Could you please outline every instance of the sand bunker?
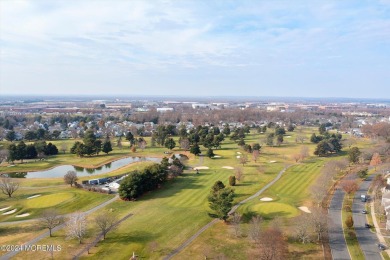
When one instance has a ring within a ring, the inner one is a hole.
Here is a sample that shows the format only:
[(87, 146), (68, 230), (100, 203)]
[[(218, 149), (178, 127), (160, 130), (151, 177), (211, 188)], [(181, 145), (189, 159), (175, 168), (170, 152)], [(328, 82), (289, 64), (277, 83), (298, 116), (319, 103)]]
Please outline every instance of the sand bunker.
[(269, 201), (273, 201), (273, 199), (268, 197), (264, 197), (260, 199), (260, 201), (264, 201), (265, 202)]
[(221, 156), (216, 155), (214, 156), (212, 157), (214, 158), (221, 158)]
[(41, 196), (41, 194), (36, 194), (38, 195), (34, 195), (32, 196), (26, 198), (29, 199), (35, 198)]
[(311, 212), (306, 206), (302, 206), (297, 208), (304, 212), (308, 213), (312, 213)]
[(291, 138), (291, 136), (284, 136), (287, 138)]
[(15, 213), (17, 209), (12, 209), (14, 210), (8, 211), (2, 214), (3, 215), (7, 215)]
[(199, 170), (208, 169), (210, 168), (206, 166), (200, 166), (198, 167), (194, 167), (195, 170)]
[(241, 154), (241, 152), (237, 152), (237, 154)]
[(268, 163), (275, 163), (277, 161), (271, 161)]
[(16, 215), (15, 217), (17, 218), (26, 217), (30, 215), (30, 213), (23, 213), (25, 214)]
[(10, 205), (9, 207), (1, 208), (0, 211), (4, 211), (12, 207)]
[(240, 159), (240, 156), (236, 156), (237, 159)]
[(221, 168), (228, 169), (234, 169), (234, 167), (228, 166), (224, 166)]

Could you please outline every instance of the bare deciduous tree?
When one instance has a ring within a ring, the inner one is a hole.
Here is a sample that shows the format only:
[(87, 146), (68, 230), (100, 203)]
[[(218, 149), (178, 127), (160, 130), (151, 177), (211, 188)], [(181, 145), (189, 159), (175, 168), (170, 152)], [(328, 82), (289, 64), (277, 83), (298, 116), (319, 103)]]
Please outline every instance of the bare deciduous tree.
[(69, 146), (65, 143), (63, 143), (60, 145), (60, 149), (65, 155), (66, 150), (67, 152), (68, 147)]
[(68, 239), (78, 239), (78, 240), (81, 245), (83, 239), (86, 234), (86, 229), (87, 223), (85, 214), (80, 212), (76, 212), (71, 215), (65, 225), (66, 227), (66, 235)]
[(327, 219), (327, 215), (325, 210), (321, 208), (313, 208), (311, 211), (313, 212), (309, 215), (311, 220), (312, 221), (310, 221), (314, 230), (314, 231), (317, 235), (317, 239), (319, 242), (322, 238), (323, 234), (327, 231), (328, 227)]
[(9, 154), (8, 150), (4, 149), (0, 150), (0, 165), (3, 161), (7, 161)]
[(301, 160), (301, 155), (299, 154), (292, 154), (291, 157), (295, 162), (297, 162)]
[(18, 190), (19, 186), (19, 182), (10, 178), (4, 177), (0, 177), (0, 189), (3, 194), (8, 196), (9, 198), (13, 196), (11, 195)]
[(253, 241), (257, 243), (260, 241), (261, 235), (261, 226), (262, 218), (259, 216), (253, 216), (250, 222), (249, 229), (249, 236)]
[(344, 180), (341, 182), (341, 186), (344, 191), (348, 194), (348, 196), (353, 193), (357, 191), (359, 187), (356, 181), (357, 180)]
[[(323, 201), (327, 194), (328, 188), (327, 182), (323, 179), (325, 178), (320, 178), (318, 182), (310, 188), (311, 196), (319, 208), (321, 206)], [(323, 180), (323, 182), (320, 181)]]
[(243, 181), (244, 177), (243, 169), (240, 167), (236, 167), (235, 170), (235, 176), (236, 180), (240, 182)]
[(190, 148), (190, 142), (188, 138), (182, 138), (180, 141), (180, 146), (183, 150), (188, 151)]
[(260, 151), (258, 150), (253, 150), (252, 154), (253, 156), (254, 161), (257, 162), (257, 158), (258, 159), (260, 155)]
[(302, 146), (300, 150), (300, 160), (304, 160), (305, 159), (309, 156), (309, 150), (308, 146)]
[(64, 181), (66, 184), (70, 184), (70, 186), (74, 186), (72, 185), (78, 180), (77, 173), (74, 171), (68, 171), (64, 176)]
[(307, 213), (302, 215), (296, 218), (294, 225), (295, 229), (295, 234), (298, 240), (304, 244), (310, 242), (310, 218)]
[(111, 231), (116, 221), (116, 217), (112, 213), (104, 212), (100, 212), (94, 219), (96, 224), (103, 235), (103, 240), (105, 239), (108, 232)]
[(307, 138), (303, 135), (299, 134), (298, 136), (297, 134), (296, 141), (297, 142), (304, 143), (304, 142), (306, 139)]
[(239, 160), (240, 162), (243, 166), (249, 162), (248, 156), (245, 154), (241, 154)]
[(238, 237), (241, 235), (241, 229), (240, 225), (241, 219), (242, 218), (240, 214), (239, 213), (235, 212), (232, 217), (231, 223), (232, 223), (235, 233), (235, 236)]
[(147, 144), (146, 141), (142, 140), (143, 141), (138, 142), (138, 147), (142, 150), (140, 151), (144, 151), (144, 149), (145, 149)]
[(281, 230), (271, 228), (267, 228), (263, 233), (257, 245), (255, 258), (263, 260), (273, 260), (286, 259), (287, 254), (288, 250), (287, 244), (283, 237)]
[(62, 224), (63, 220), (62, 216), (60, 215), (59, 214), (57, 210), (53, 209), (48, 209), (44, 211), (43, 210), (42, 216), (39, 222), (42, 227), (49, 229), (49, 234), (51, 238), (52, 236), (52, 229)]

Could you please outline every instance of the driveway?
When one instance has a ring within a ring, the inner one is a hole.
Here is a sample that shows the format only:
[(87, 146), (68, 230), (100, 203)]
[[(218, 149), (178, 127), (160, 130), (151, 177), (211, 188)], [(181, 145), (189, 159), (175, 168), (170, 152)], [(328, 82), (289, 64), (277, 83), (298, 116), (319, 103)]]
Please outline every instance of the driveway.
[(381, 260), (382, 258), (380, 254), (380, 250), (378, 249), (377, 244), (379, 243), (378, 238), (376, 234), (372, 232), (367, 228), (365, 228), (365, 223), (367, 222), (366, 215), (361, 213), (364, 208), (366, 203), (360, 201), (360, 194), (367, 194), (370, 185), (374, 175), (370, 175), (365, 182), (364, 180), (355, 194), (355, 196), (353, 200), (352, 209), (354, 224), (355, 229), (358, 241), (366, 259), (375, 260)]
[(351, 259), (350, 255), (348, 251), (346, 243), (343, 232), (342, 223), (341, 213), (343, 201), (345, 194), (346, 193), (339, 188), (337, 188), (332, 198), (329, 208), (328, 212), (329, 218), (329, 242), (333, 259), (342, 260)]

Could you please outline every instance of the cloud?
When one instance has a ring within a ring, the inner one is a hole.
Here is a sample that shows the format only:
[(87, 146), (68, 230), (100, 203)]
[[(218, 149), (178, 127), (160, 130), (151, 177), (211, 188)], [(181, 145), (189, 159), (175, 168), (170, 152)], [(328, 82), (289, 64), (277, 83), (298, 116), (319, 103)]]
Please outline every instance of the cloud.
[[(354, 71), (360, 71), (365, 66), (389, 66), (390, 20), (388, 1), (357, 2), (353, 1), (293, 1), (132, 1), (22, 1), (0, 1), (0, 65), (4, 72), (0, 87), (13, 85), (16, 92), (23, 87), (23, 81), (13, 79), (18, 71), (23, 71), (30, 80), (37, 81), (37, 85), (48, 86), (57, 78), (64, 80), (60, 85), (65, 85), (73, 78), (72, 84), (87, 74), (90, 86), (101, 84), (103, 75), (107, 78), (133, 82), (142, 85), (143, 79), (153, 75), (169, 78), (165, 83), (157, 79), (155, 85), (181, 85), (186, 84), (184, 75), (192, 80), (203, 75), (213, 75), (229, 78), (234, 74), (234, 78), (222, 84), (245, 84), (253, 87), (249, 77), (255, 82), (264, 80), (256, 78), (266, 74), (270, 86), (281, 85), (278, 74), (282, 70), (293, 70), (299, 74), (293, 77), (301, 84), (306, 74), (326, 70), (340, 71), (352, 76)], [(54, 74), (53, 80), (47, 81), (28, 74), (44, 72)], [(207, 85), (207, 76), (200, 85)], [(146, 86), (154, 84), (144, 80)], [(134, 77), (124, 76), (127, 72)], [(286, 80), (285, 85), (293, 84)], [(380, 72), (372, 74), (378, 76)]]

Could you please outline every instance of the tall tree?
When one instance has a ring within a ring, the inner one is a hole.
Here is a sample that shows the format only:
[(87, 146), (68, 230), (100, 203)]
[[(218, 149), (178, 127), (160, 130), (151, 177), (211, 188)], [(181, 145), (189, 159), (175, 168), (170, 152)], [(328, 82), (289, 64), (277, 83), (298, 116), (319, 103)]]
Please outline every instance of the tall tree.
[(349, 150), (348, 155), (349, 162), (355, 164), (359, 162), (359, 158), (361, 154), (361, 152), (359, 148), (357, 147), (353, 147)]
[(381, 158), (379, 154), (380, 153), (374, 153), (370, 162), (370, 166), (374, 166), (375, 168), (376, 171), (376, 167), (382, 163)]
[(196, 142), (195, 144), (191, 146), (190, 151), (190, 153), (194, 154), (196, 156), (200, 154), (201, 152), (201, 151), (198, 144)]
[(210, 204), (210, 208), (215, 211), (217, 216), (221, 219), (225, 221), (227, 220), (229, 211), (231, 210), (234, 196), (234, 192), (232, 189), (228, 188), (224, 188), (216, 190), (212, 189), (208, 198), (208, 200)]
[(176, 145), (176, 143), (173, 138), (168, 138), (165, 142), (165, 144), (164, 144), (166, 148), (169, 148), (167, 149), (172, 150)]
[(130, 147), (134, 144), (135, 140), (134, 136), (129, 130), (126, 134), (125, 140), (126, 139), (128, 142), (129, 140), (129, 145)]

